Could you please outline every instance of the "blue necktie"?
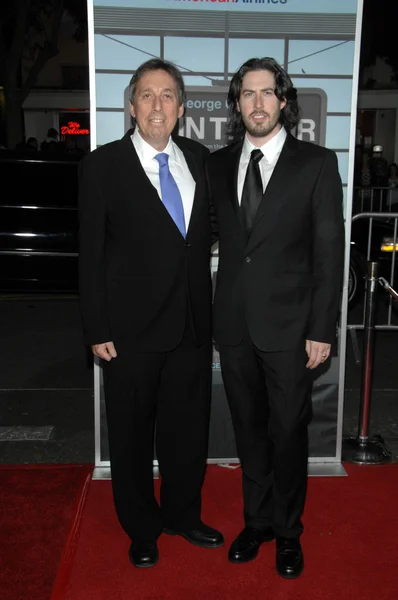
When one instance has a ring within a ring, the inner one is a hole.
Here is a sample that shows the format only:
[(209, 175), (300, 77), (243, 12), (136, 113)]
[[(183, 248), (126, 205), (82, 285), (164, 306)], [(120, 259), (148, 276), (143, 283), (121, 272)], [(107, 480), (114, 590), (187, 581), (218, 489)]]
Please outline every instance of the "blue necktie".
[(163, 202), (170, 215), (184, 238), (186, 237), (186, 230), (184, 213), (181, 195), (177, 185), (169, 169), (168, 161), (169, 159), (169, 155), (165, 153), (159, 153), (154, 157), (159, 163), (159, 173), (161, 193)]

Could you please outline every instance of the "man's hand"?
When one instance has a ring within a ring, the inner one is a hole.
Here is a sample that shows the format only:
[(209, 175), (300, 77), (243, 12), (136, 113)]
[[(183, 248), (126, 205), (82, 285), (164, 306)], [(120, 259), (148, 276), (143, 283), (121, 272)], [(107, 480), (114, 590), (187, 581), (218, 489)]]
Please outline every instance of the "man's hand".
[(314, 369), (327, 360), (330, 355), (331, 345), (327, 343), (318, 342), (309, 340), (306, 340), (306, 352), (308, 356), (308, 361), (306, 367), (310, 369)]
[(100, 344), (95, 344), (91, 346), (92, 351), (94, 355), (109, 362), (112, 358), (116, 358), (117, 354), (114, 345), (112, 341), (107, 342)]

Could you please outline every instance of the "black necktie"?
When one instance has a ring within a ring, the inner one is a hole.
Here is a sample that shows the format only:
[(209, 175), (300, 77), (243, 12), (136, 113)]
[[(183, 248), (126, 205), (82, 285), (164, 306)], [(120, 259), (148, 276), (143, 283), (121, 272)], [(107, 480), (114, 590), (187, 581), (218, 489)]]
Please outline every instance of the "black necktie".
[(263, 154), (260, 149), (256, 149), (251, 152), (250, 160), (247, 169), (242, 193), (241, 204), (241, 208), (243, 223), (247, 233), (251, 231), (258, 207), (261, 201), (263, 194), (263, 188), (261, 175), (259, 166), (259, 162), (263, 156)]

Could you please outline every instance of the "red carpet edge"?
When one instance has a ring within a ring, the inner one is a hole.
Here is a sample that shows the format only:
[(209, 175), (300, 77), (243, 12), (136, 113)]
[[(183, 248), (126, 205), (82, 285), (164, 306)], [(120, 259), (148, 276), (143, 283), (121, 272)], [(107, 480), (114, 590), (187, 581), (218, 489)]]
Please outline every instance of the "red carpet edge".
[(52, 593), (50, 600), (62, 600), (65, 595), (72, 570), (73, 561), (78, 545), (81, 521), (83, 512), (92, 475), (93, 467), (92, 467), (86, 477), (83, 484), (75, 506), (74, 514), (61, 558), (56, 577)]

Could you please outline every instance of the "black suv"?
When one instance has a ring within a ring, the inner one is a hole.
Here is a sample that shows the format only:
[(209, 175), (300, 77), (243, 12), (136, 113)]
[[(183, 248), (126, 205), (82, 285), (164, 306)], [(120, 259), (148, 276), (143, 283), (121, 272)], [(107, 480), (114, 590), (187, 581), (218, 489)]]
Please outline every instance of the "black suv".
[(2, 186), (0, 205), (0, 291), (5, 292), (24, 292), (35, 291), (58, 292), (77, 292), (78, 226), (77, 202), (78, 190), (78, 167), (79, 159), (63, 155), (47, 157), (40, 152), (25, 154), (2, 150), (0, 154), (0, 179)]

